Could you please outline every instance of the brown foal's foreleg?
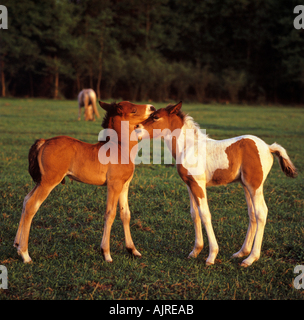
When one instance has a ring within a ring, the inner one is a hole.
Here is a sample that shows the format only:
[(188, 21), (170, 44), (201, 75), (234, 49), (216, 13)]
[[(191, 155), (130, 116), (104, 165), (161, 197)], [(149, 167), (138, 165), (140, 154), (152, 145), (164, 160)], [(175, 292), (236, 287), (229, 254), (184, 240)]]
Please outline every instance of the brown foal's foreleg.
[(28, 253), (28, 242), (30, 229), (32, 220), (39, 208), (42, 203), (47, 197), (51, 191), (56, 185), (51, 186), (46, 184), (37, 184), (34, 188), (25, 198), (23, 204), (23, 208), (19, 225), (15, 239), (14, 245), (17, 249), (18, 253), (22, 258), (25, 264), (31, 262), (31, 259)]
[(105, 217), (104, 230), (101, 245), (101, 250), (103, 253), (104, 257), (107, 262), (111, 262), (113, 261), (110, 254), (110, 234), (112, 225), (115, 219), (118, 200), (118, 199), (123, 187), (123, 183), (121, 182), (117, 182), (116, 184), (112, 183), (108, 184), (107, 191), (107, 204), (106, 208)]
[(128, 193), (130, 181), (132, 180), (132, 176), (124, 185), (120, 195), (119, 197), (120, 215), (123, 224), (125, 236), (126, 247), (127, 251), (135, 256), (140, 257), (141, 257), (141, 254), (136, 249), (131, 236), (130, 227), (130, 222), (131, 216), (129, 207), (128, 202)]

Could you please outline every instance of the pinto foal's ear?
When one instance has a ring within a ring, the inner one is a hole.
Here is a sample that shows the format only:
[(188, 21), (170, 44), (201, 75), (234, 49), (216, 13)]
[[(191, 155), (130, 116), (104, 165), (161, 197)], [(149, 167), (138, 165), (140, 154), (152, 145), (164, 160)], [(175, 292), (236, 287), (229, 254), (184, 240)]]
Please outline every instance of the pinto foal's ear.
[(177, 114), (180, 110), (182, 106), (182, 102), (181, 100), (178, 104), (174, 105), (170, 105), (166, 107), (166, 110), (171, 114)]

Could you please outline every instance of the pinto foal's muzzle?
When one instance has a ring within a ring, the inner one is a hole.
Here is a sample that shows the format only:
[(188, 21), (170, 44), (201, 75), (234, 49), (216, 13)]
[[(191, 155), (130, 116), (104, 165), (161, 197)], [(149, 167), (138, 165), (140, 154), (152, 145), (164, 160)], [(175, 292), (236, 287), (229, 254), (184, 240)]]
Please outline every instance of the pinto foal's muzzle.
[(138, 140), (141, 141), (142, 139), (143, 134), (143, 130), (141, 129), (143, 129), (143, 125), (142, 124), (138, 124), (134, 126), (134, 129)]

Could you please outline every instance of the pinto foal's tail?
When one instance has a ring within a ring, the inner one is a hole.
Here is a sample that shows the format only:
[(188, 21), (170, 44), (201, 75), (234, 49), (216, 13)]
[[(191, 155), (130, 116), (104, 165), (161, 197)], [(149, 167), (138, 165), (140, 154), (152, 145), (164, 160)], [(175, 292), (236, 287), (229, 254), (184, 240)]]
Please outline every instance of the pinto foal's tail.
[(282, 170), (285, 174), (286, 176), (294, 178), (297, 176), (297, 170), (291, 161), (285, 149), (281, 146), (275, 143), (270, 146), (269, 147), (271, 153), (274, 153), (278, 160)]
[(38, 160), (38, 155), (40, 147), (45, 143), (45, 139), (39, 139), (35, 141), (35, 142), (31, 147), (29, 151), (28, 159), (29, 161), (29, 167), (28, 169), (31, 176), (34, 182), (39, 183), (41, 182), (41, 174), (39, 165)]

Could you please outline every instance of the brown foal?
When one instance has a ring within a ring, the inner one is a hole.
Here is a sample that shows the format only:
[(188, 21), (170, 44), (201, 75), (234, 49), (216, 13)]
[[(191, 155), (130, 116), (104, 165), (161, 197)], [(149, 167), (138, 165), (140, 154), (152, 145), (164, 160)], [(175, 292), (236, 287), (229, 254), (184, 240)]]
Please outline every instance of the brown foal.
[[(127, 102), (114, 103), (110, 104), (99, 102), (101, 107), (107, 111), (103, 123), (103, 127), (116, 130), (118, 138), (117, 148), (118, 152), (118, 164), (102, 164), (99, 160), (98, 155), (100, 148), (107, 142), (99, 142), (95, 144), (89, 144), (67, 136), (60, 136), (48, 139), (40, 139), (36, 141), (29, 151), (29, 171), (33, 179), (37, 184), (24, 199), (21, 217), (14, 244), (25, 263), (32, 262), (28, 252), (28, 242), (31, 223), (33, 218), (40, 206), (50, 193), (60, 182), (64, 184), (66, 175), (73, 180), (94, 185), (107, 186), (107, 200), (104, 230), (101, 247), (106, 262), (112, 262), (110, 251), (110, 231), (116, 215), (116, 207), (119, 200), (120, 214), (124, 229), (126, 246), (127, 250), (135, 256), (142, 256), (135, 248), (130, 231), (130, 212), (128, 202), (128, 188), (134, 172), (135, 166), (132, 161), (123, 165), (121, 159), (122, 148), (121, 137), (121, 121), (129, 121), (129, 137), (133, 130), (134, 126), (148, 118), (155, 109), (152, 105), (138, 105)], [(129, 141), (129, 160), (131, 150), (137, 147), (137, 141)]]

